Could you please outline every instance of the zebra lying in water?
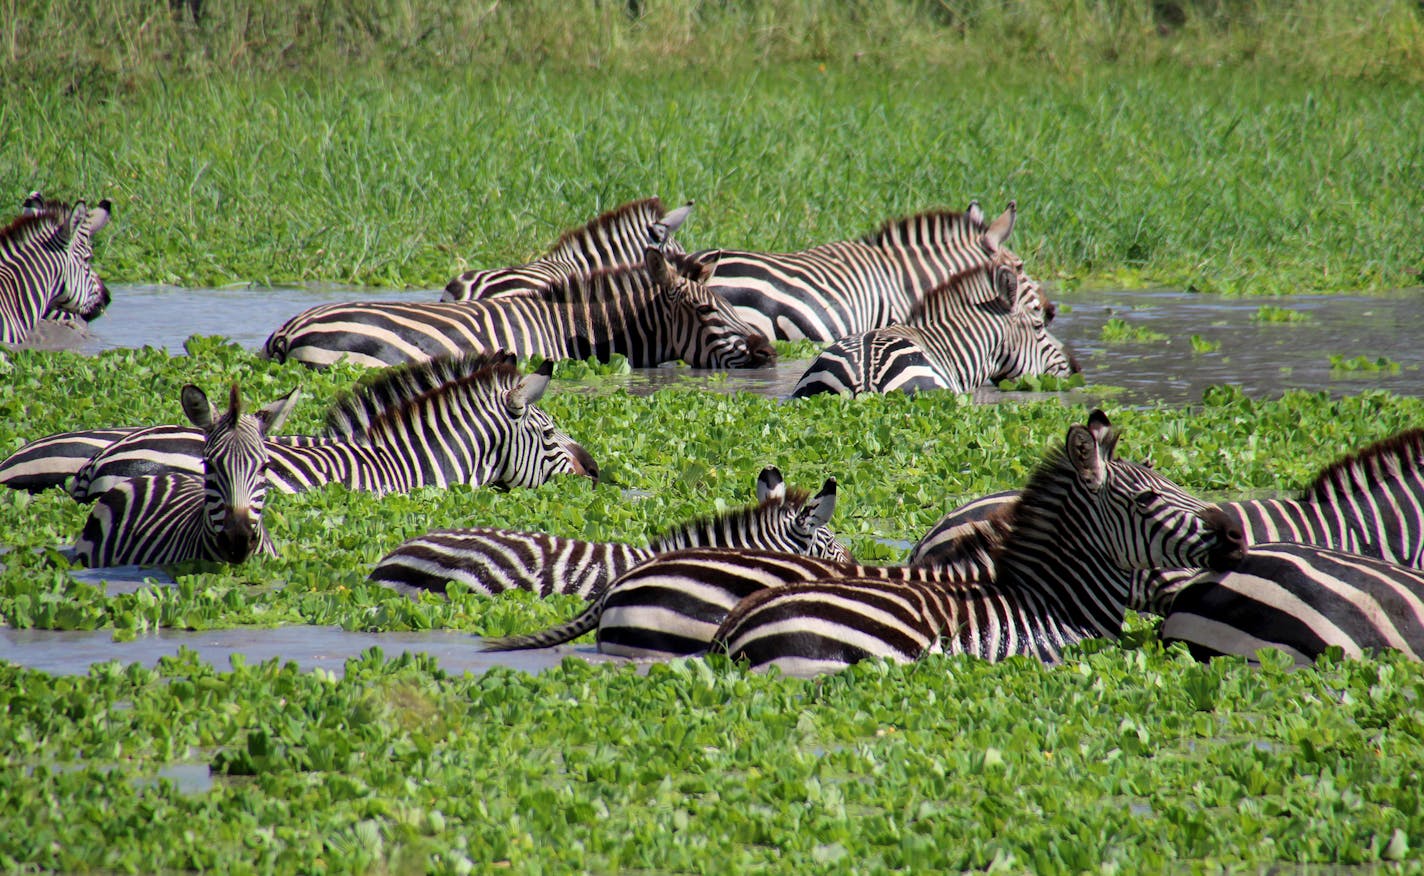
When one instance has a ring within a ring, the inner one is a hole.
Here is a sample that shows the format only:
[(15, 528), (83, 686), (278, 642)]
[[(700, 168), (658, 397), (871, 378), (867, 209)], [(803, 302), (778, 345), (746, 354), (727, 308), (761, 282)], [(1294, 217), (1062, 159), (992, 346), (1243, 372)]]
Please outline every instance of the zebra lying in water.
[(884, 327), (836, 341), (820, 353), (803, 374), (791, 394), (794, 399), (824, 393), (856, 394), (941, 389), (966, 393), (988, 381), (1036, 375), (1067, 376), (1080, 370), (1067, 346), (1047, 331), (1048, 320), (1039, 286), (996, 252), (995, 263), (973, 267), (933, 290), (914, 308), (905, 324)]
[(130, 479), (104, 495), (91, 511), (75, 547), (77, 560), (88, 568), (133, 564), (151, 565), (200, 559), (239, 564), (255, 553), (275, 554), (273, 543), (262, 521), (267, 481), (265, 474), (267, 458), (266, 430), (279, 424), (290, 408), (285, 403), (244, 415), (238, 385), (232, 386), (226, 411), (221, 413), (195, 385), (184, 385), (180, 399), (186, 416), (204, 435), (202, 476), (174, 473)]
[(372, 581), (416, 598), (423, 592), (445, 594), (448, 581), (460, 581), (475, 591), (492, 596), (517, 588), (545, 596), (560, 593), (590, 599), (600, 595), (614, 579), (636, 565), (667, 551), (697, 546), (758, 548), (849, 562), (852, 556), (828, 528), (836, 500), (836, 481), (831, 477), (814, 497), (804, 490), (788, 490), (779, 469), (769, 465), (759, 475), (756, 486), (756, 505), (685, 523), (655, 537), (646, 547), (606, 542), (591, 542), (539, 533), (496, 529), (440, 529), (406, 541), (379, 562), (369, 576)]
[[(268, 436), (268, 478), (279, 492), (297, 492), (335, 481), (357, 490), (400, 493), (420, 486), (456, 484), (535, 487), (555, 474), (571, 472), (597, 479), (597, 465), (587, 451), (556, 427), (550, 416), (536, 405), (548, 387), (552, 366), (548, 362), (536, 373), (521, 377), (510, 354), (497, 353), (438, 360), (388, 371), (332, 406), (322, 436)], [(0, 483), (28, 487), (60, 484), (73, 471), (72, 496), (90, 502), (129, 478), (171, 472), (202, 473), (203, 432), (173, 425), (126, 430), (93, 430), (69, 433), (34, 441), (0, 464)], [(95, 453), (91, 448), (116, 432), (122, 434)], [(88, 450), (92, 455), (83, 465), (73, 468), (77, 455)]]
[(362, 302), (325, 305), (307, 310), (289, 320), (266, 339), (263, 356), (279, 361), (291, 359), (313, 366), (324, 366), (345, 359), (373, 368), (471, 351), (500, 349), (552, 359), (596, 357), (605, 361), (614, 353), (623, 354), (635, 368), (678, 359), (700, 368), (757, 368), (774, 363), (776, 352), (766, 337), (746, 324), (707, 284), (716, 262), (695, 262), (685, 256), (648, 247), (642, 264), (601, 269), (589, 274), (573, 274), (537, 294), (512, 294), (472, 301), (404, 303), (398, 302)]
[(24, 203), (20, 215), (0, 232), (0, 343), (17, 344), (25, 343), (42, 319), (96, 319), (110, 303), (109, 291), (92, 267), (92, 236), (109, 222), (111, 205), (107, 198), (91, 210), (82, 200), (73, 205), (46, 201), (37, 193), (31, 193)]
[(524, 265), (502, 268), (467, 271), (452, 279), (442, 295), (441, 301), (477, 300), (512, 294), (537, 294), (574, 273), (586, 273), (642, 261), (647, 246), (660, 246), (665, 252), (682, 253), (672, 236), (690, 214), (692, 202), (668, 212), (656, 196), (623, 204), (597, 217), (583, 227), (565, 232), (547, 253)]
[[(1100, 573), (1112, 564), (1144, 568), (1156, 565), (1222, 566), (1241, 558), (1240, 534), (1220, 514), (1148, 468), (1112, 459), (1115, 437), (1103, 412), (1094, 411), (1087, 425), (1070, 428), (1063, 450), (1053, 452), (1039, 467), (1026, 488), (1036, 500), (1031, 512), (979, 522), (979, 536), (958, 541), (958, 551), (936, 567), (873, 567), (750, 551), (680, 551), (661, 555), (625, 574), (575, 620), (538, 634), (485, 641), (485, 650), (549, 647), (597, 628), (599, 651), (627, 656), (672, 656), (705, 650), (718, 628), (739, 635), (725, 620), (755, 594), (825, 580), (896, 582), (920, 604), (954, 608), (965, 629), (943, 628), (936, 636), (962, 636), (946, 646), (992, 657), (1028, 652), (1053, 660), (1064, 645), (1090, 636), (1118, 635), (1129, 594)], [(869, 633), (863, 656), (891, 652), (869, 646)]]

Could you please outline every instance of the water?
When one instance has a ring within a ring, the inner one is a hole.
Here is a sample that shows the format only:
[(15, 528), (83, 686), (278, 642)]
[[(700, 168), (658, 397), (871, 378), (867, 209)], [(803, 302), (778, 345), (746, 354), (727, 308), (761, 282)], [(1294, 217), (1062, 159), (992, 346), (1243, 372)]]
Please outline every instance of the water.
[[(1375, 387), (1411, 395), (1420, 393), (1424, 350), (1415, 339), (1415, 322), (1424, 308), (1424, 289), (1409, 289), (1385, 296), (1300, 296), (1284, 299), (1244, 299), (1171, 291), (1077, 291), (1053, 296), (1062, 306), (1053, 331), (1075, 349), (1089, 386), (1121, 387), (1113, 402), (1130, 405), (1198, 403), (1206, 386), (1234, 383), (1253, 397), (1274, 397), (1289, 389), (1324, 390), (1340, 396)], [(344, 300), (438, 301), (438, 290), (382, 291), (334, 287), (184, 289), (149, 285), (111, 286), (114, 304), (77, 346), (84, 352), (149, 345), (182, 354), (184, 340), (192, 334), (220, 334), (253, 351), (285, 320), (310, 306)], [(807, 365), (806, 361), (787, 361), (769, 369), (722, 374), (677, 367), (637, 369), (625, 378), (599, 378), (598, 387), (621, 387), (640, 394), (676, 385), (786, 397)], [(1400, 365), (1398, 373), (1349, 376), (1331, 371), (1330, 354), (1387, 359)], [(1113, 317), (1168, 335), (1162, 342), (1105, 344), (1101, 339), (1103, 325)], [(1310, 322), (1282, 324), (1258, 322), (1253, 318), (1263, 303), (1310, 314)], [(1194, 334), (1221, 345), (1215, 352), (1194, 353), (1190, 339)], [(1006, 395), (986, 388), (975, 396), (991, 403)]]

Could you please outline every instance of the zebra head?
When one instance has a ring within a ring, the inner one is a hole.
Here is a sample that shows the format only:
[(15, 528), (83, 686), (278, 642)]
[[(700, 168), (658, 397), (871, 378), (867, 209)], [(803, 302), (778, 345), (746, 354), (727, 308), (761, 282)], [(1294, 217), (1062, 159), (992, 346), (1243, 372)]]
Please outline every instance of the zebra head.
[(552, 375), (553, 363), (546, 360), (535, 373), (529, 374), (503, 393), (503, 422), (493, 427), (503, 433), (492, 486), (501, 487), (538, 487), (555, 474), (572, 473), (589, 477), (596, 483), (598, 479), (598, 467), (591, 454), (556, 426), (551, 416), (535, 404), (545, 393)]
[(265, 441), (266, 434), (279, 428), (295, 404), (297, 396), (295, 392), (251, 414), (243, 414), (238, 384), (232, 385), (226, 412), (220, 411), (199, 387), (189, 384), (182, 387), (181, 398), (183, 409), (190, 422), (204, 432), (203, 462), (204, 474), (203, 537), (214, 555), (229, 563), (240, 564), (260, 547), (263, 534), (262, 514), (267, 486), (268, 453)]
[(1040, 285), (1023, 273), (1021, 265), (998, 264), (992, 268), (992, 281), (998, 309), (1005, 319), (991, 379), (996, 381), (1027, 375), (1068, 376), (1081, 370), (1070, 348), (1048, 331), (1051, 304), (1046, 307)]
[(757, 490), (758, 505), (752, 510), (748, 524), (759, 536), (752, 540), (758, 548), (827, 559), (838, 562), (853, 562), (852, 555), (827, 527), (836, 507), (837, 483), (834, 477), (828, 478), (819, 492), (812, 497), (806, 490), (788, 490), (779, 469), (774, 466), (766, 466), (758, 477)]
[[(1074, 425), (1068, 430), (1064, 453), (1052, 455), (1028, 483), (1015, 514), (1030, 530), (1041, 529), (1046, 521), (1056, 531), (1049, 533), (1051, 539), (1076, 541), (1075, 547), (1100, 571), (1095, 577), (1105, 579), (1117, 572), (1161, 568), (1199, 568), (1226, 569), (1243, 558), (1246, 544), (1240, 527), (1215, 506), (1205, 503), (1147, 466), (1113, 458), (1117, 436), (1104, 412), (1093, 410), (1086, 425)], [(1051, 522), (1041, 511), (1052, 506)]]
[(92, 235), (107, 225), (111, 214), (111, 201), (104, 199), (91, 211), (82, 200), (71, 209), (62, 204), (46, 205), (39, 193), (34, 193), (25, 202), (25, 209), (29, 210), (32, 199), (39, 201), (36, 215), (54, 214), (60, 225), (58, 232), (50, 241), (49, 251), (61, 255), (55, 293), (49, 303), (48, 310), (75, 314), (86, 320), (97, 319), (110, 303), (110, 292), (92, 268)]
[(722, 297), (708, 288), (720, 251), (699, 253), (696, 257), (651, 246), (645, 250), (645, 265), (655, 285), (662, 289), (671, 311), (673, 345), (683, 360), (693, 367), (726, 369), (733, 368), (757, 368), (775, 364), (776, 351), (766, 336), (746, 323)]

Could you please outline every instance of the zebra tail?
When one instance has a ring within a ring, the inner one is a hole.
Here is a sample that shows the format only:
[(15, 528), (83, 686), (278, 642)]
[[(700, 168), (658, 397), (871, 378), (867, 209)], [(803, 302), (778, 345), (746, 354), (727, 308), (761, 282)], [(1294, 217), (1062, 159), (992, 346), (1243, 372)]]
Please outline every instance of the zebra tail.
[(565, 623), (531, 634), (483, 639), (478, 650), (482, 652), (493, 652), (547, 648), (568, 642), (596, 628), (603, 612), (602, 599), (590, 604), (580, 615)]

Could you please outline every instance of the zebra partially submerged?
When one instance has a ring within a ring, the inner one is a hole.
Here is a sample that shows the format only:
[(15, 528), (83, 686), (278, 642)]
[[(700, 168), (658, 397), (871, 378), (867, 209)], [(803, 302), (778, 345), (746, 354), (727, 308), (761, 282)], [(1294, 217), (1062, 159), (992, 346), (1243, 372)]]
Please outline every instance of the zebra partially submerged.
[(705, 285), (716, 263), (695, 262), (684, 256), (649, 246), (640, 265), (625, 265), (567, 277), (537, 294), (504, 295), (475, 301), (409, 303), (365, 302), (324, 305), (296, 315), (267, 339), (263, 355), (276, 361), (294, 360), (320, 367), (345, 359), (364, 365), (377, 367), (472, 351), (505, 349), (523, 356), (606, 360), (614, 353), (623, 354), (635, 368), (678, 359), (700, 368), (758, 368), (775, 362), (775, 352), (767, 338), (744, 323), (731, 308)]
[(25, 342), (43, 318), (92, 320), (98, 317), (111, 301), (108, 289), (92, 268), (92, 235), (108, 224), (112, 205), (106, 198), (91, 210), (82, 200), (74, 205), (45, 201), (35, 192), (23, 204), (20, 216), (0, 232), (0, 343), (17, 344)]
[(586, 273), (642, 261), (647, 246), (658, 246), (670, 254), (683, 252), (671, 237), (691, 213), (692, 201), (671, 211), (666, 210), (658, 198), (654, 197), (626, 203), (600, 215), (583, 227), (564, 233), (548, 252), (527, 264), (503, 268), (472, 270), (458, 275), (447, 284), (441, 301), (475, 300), (513, 294), (537, 294), (560, 283), (570, 274)]
[(977, 201), (962, 212), (931, 211), (887, 222), (875, 232), (860, 239), (828, 243), (794, 253), (764, 253), (723, 249), (693, 253), (693, 259), (715, 259), (718, 265), (710, 287), (728, 301), (744, 320), (768, 336), (785, 340), (806, 339), (827, 342), (905, 321), (925, 294), (969, 269), (991, 260), (981, 242), (988, 234), (1002, 250), (1015, 221), (1016, 205), (1013, 201), (989, 226)]
[(232, 385), (226, 412), (220, 412), (197, 386), (184, 385), (181, 396), (184, 413), (204, 433), (203, 474), (174, 473), (130, 479), (104, 495), (89, 514), (75, 548), (77, 560), (88, 568), (134, 564), (151, 565), (201, 559), (239, 564), (255, 553), (275, 554), (273, 543), (262, 521), (266, 489), (267, 445), (263, 437), (286, 416), (287, 407), (267, 408), (244, 415), (238, 385)]
[[(322, 436), (267, 436), (268, 477), (279, 492), (296, 492), (335, 482), (356, 490), (400, 492), (423, 486), (538, 486), (557, 473), (573, 473), (597, 479), (598, 467), (589, 453), (560, 429), (537, 404), (549, 385), (552, 364), (546, 362), (537, 373), (521, 376), (511, 355), (496, 353), (446, 359), (388, 370), (332, 406)], [(25, 479), (39, 481), (72, 464), (73, 456), (58, 455), (73, 448), (78, 453), (110, 432), (123, 433), (78, 468), (69, 492), (79, 501), (91, 501), (129, 478), (171, 472), (201, 473), (202, 431), (176, 426), (157, 426), (148, 428), (67, 433), (33, 442), (0, 465), (0, 475), (13, 474), (12, 487)], [(47, 465), (34, 448), (52, 453)]]
[(826, 393), (854, 394), (941, 389), (967, 393), (987, 381), (1035, 375), (1067, 376), (1080, 370), (1068, 347), (1049, 333), (1039, 285), (1002, 260), (1004, 254), (996, 252), (999, 263), (974, 267), (927, 294), (903, 325), (888, 326), (838, 340), (822, 351), (805, 371), (791, 394), (793, 398)]
[[(1008, 541), (1036, 552), (1050, 522), (1084, 545), (1053, 549), (1071, 552), (1103, 547), (1095, 539), (1114, 538), (1112, 559), (1131, 564), (1181, 563), (1187, 566), (1223, 565), (1240, 557), (1240, 537), (1221, 515), (1152, 470), (1110, 458), (1116, 440), (1106, 416), (1095, 410), (1087, 425), (1070, 428), (1065, 451), (1052, 453), (1029, 482), (1045, 514), (1056, 509), (1075, 518), (1023, 516), (1015, 526), (1001, 515), (974, 524), (975, 536), (961, 538), (954, 553), (942, 553), (937, 566), (864, 566), (752, 551), (679, 551), (661, 555), (625, 574), (573, 621), (536, 634), (485, 641), (486, 650), (549, 647), (597, 628), (599, 651), (628, 657), (676, 656), (704, 650), (731, 610), (756, 593), (826, 579), (895, 581), (932, 589), (986, 586), (1000, 578)], [(1089, 582), (1085, 590), (1075, 590), (1081, 569), (1066, 565), (1061, 577), (1028, 582), (1003, 577), (1023, 611), (1044, 609), (1037, 615), (996, 615), (975, 619), (976, 628), (992, 629), (1001, 641), (1021, 643), (1031, 633), (1045, 655), (1075, 635), (1117, 635), (1128, 595), (1125, 584)], [(1083, 567), (1093, 570), (1104, 558), (1090, 552), (1079, 558)], [(1120, 531), (1103, 532), (1110, 523), (1124, 528)]]
[(594, 599), (619, 575), (656, 555), (693, 546), (755, 547), (849, 562), (851, 555), (828, 528), (836, 497), (835, 479), (829, 479), (815, 497), (800, 489), (788, 490), (778, 469), (768, 465), (757, 478), (756, 505), (681, 524), (657, 536), (645, 547), (609, 542), (592, 542), (540, 533), (493, 529), (440, 529), (409, 540), (380, 560), (369, 576), (372, 581), (416, 598), (426, 592), (445, 594), (448, 582), (459, 581), (475, 592), (493, 596), (509, 590), (526, 590), (543, 597), (558, 593)]

